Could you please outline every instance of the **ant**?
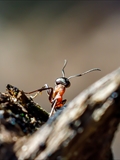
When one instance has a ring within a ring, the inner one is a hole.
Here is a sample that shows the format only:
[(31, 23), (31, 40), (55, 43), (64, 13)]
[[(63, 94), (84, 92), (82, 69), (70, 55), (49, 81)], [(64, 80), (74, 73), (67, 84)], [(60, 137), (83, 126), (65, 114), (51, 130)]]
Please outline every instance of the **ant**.
[(49, 117), (51, 117), (57, 109), (61, 108), (66, 102), (68, 100), (64, 99), (63, 101), (63, 95), (65, 92), (66, 88), (70, 87), (71, 84), (69, 80), (72, 78), (77, 77), (83, 76), (84, 75), (93, 71), (102, 71), (98, 68), (94, 68), (80, 74), (74, 75), (67, 78), (65, 76), (65, 72), (64, 70), (67, 64), (67, 60), (65, 60), (62, 70), (62, 77), (56, 79), (55, 83), (55, 87), (54, 90), (51, 86), (50, 88), (46, 83), (42, 88), (29, 92), (25, 92), (25, 94), (31, 94), (37, 92), (34, 96), (31, 96), (32, 99), (36, 97), (38, 94), (44, 90), (46, 90), (49, 98), (50, 103), (52, 103), (51, 107), (51, 111), (49, 115)]

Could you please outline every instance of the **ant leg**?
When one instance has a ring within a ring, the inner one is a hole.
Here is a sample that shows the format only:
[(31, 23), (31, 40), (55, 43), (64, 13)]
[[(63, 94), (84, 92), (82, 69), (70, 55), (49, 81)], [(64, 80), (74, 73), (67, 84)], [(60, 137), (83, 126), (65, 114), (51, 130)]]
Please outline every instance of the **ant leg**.
[(37, 92), (39, 93), (45, 90), (50, 90), (48, 93), (50, 96), (52, 91), (53, 94), (53, 88), (52, 87), (48, 87), (48, 84), (46, 87), (46, 83), (42, 88), (29, 92), (23, 92), (26, 94), (31, 94)]
[(52, 104), (51, 108), (52, 108), (50, 112), (49, 117), (50, 117), (54, 114), (55, 110), (55, 105), (56, 107), (57, 100), (55, 100)]
[(49, 88), (48, 84), (45, 84), (44, 87), (48, 90), (46, 90), (48, 97), (51, 93), (51, 90), (46, 88)]
[(36, 96), (31, 96), (31, 98), (35, 98), (39, 93), (45, 90), (47, 90), (47, 93), (49, 97), (49, 100), (52, 104), (52, 98), (53, 92), (53, 88), (48, 86), (46, 83), (42, 88), (29, 92), (23, 92), (26, 94), (31, 94), (37, 92), (35, 95)]
[[(56, 101), (55, 99), (51, 106), (51, 110), (49, 116), (50, 117), (55, 113), (56, 109), (55, 108), (57, 102), (57, 98)], [(65, 104), (67, 100), (65, 99), (62, 101), (63, 105)]]
[(47, 93), (49, 97), (49, 101), (51, 102), (52, 101), (53, 89), (54, 88), (50, 87), (46, 84), (44, 86), (47, 91)]
[(38, 96), (38, 94), (41, 92), (37, 92), (34, 96), (30, 96), (31, 99), (33, 99)]

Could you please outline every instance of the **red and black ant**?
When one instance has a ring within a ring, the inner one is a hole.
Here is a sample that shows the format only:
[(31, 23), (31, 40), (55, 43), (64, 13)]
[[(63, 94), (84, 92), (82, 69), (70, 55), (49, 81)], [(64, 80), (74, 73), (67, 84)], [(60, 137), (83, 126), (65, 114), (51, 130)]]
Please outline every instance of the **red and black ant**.
[(52, 103), (51, 107), (51, 111), (49, 116), (51, 117), (55, 111), (55, 110), (60, 108), (65, 104), (67, 100), (65, 98), (63, 101), (63, 95), (65, 92), (66, 88), (70, 87), (71, 84), (69, 80), (72, 78), (77, 77), (83, 76), (84, 75), (93, 71), (102, 71), (98, 68), (94, 68), (87, 71), (83, 73), (71, 76), (67, 78), (65, 76), (65, 72), (64, 70), (67, 64), (67, 60), (65, 60), (64, 65), (62, 69), (62, 77), (56, 79), (55, 83), (55, 87), (54, 89), (51, 87), (50, 87), (46, 84), (41, 88), (27, 93), (26, 91), (25, 94), (31, 94), (37, 92), (33, 97), (31, 95), (31, 98), (34, 98), (38, 95), (38, 93), (42, 92), (43, 90), (47, 90), (47, 92), (49, 99), (50, 103)]

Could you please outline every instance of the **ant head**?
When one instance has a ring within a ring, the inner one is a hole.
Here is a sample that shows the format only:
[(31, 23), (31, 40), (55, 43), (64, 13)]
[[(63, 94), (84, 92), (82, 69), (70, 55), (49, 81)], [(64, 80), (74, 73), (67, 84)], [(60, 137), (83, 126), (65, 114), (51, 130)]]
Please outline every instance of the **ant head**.
[(96, 68), (91, 69), (83, 73), (71, 76), (67, 78), (65, 77), (65, 73), (64, 68), (66, 67), (67, 63), (66, 59), (64, 65), (62, 69), (62, 73), (63, 77), (57, 78), (55, 82), (56, 85), (62, 84), (63, 85), (67, 88), (70, 87), (71, 83), (70, 83), (69, 79), (76, 77), (78, 77), (93, 71), (102, 71), (100, 69)]
[(57, 78), (55, 82), (56, 85), (62, 84), (63, 85), (67, 88), (70, 87), (71, 84), (68, 78), (64, 77), (59, 77), (61, 78)]

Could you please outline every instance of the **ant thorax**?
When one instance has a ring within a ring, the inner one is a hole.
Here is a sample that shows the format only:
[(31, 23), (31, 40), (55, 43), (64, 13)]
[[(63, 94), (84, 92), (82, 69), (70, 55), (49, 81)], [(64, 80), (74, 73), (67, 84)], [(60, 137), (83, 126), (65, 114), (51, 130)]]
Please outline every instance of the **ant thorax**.
[(53, 99), (56, 99), (58, 96), (60, 98), (61, 96), (61, 99), (65, 91), (65, 86), (61, 84), (57, 85), (55, 85), (55, 88), (53, 94)]

